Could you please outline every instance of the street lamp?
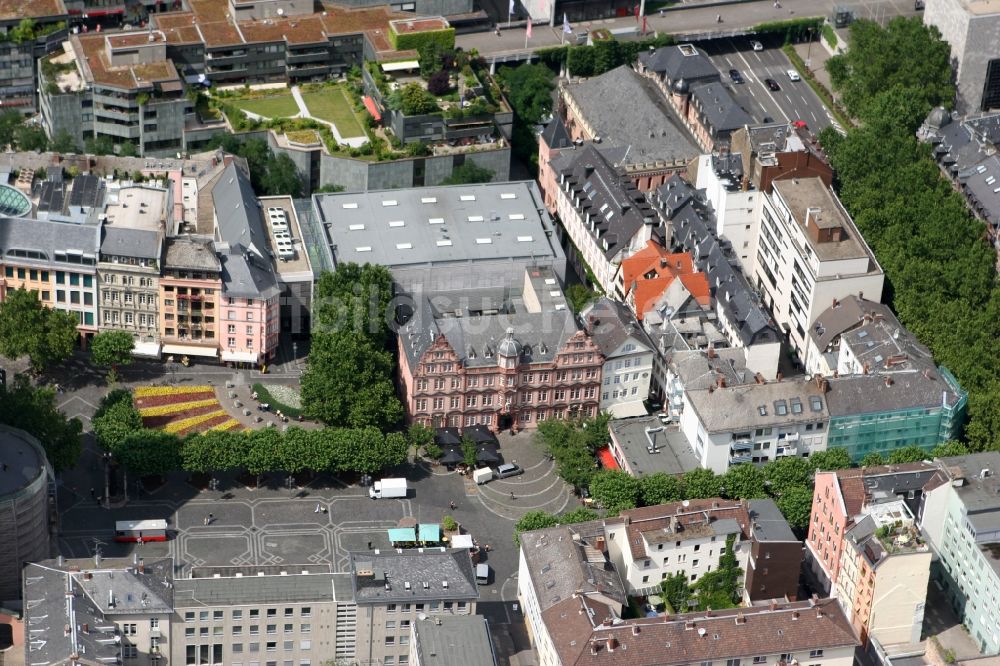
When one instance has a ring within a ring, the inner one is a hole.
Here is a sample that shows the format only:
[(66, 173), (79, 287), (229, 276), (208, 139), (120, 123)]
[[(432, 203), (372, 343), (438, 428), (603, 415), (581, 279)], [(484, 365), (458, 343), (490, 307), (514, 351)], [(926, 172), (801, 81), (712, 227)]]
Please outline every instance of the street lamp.
[(813, 27), (811, 26), (807, 28), (808, 37), (807, 56), (805, 63), (807, 68), (811, 68), (811, 55), (812, 35), (814, 31)]
[(213, 477), (210, 479), (209, 486), (210, 490), (215, 491), (217, 491), (219, 486), (219, 482), (217, 478)]
[(293, 487), (294, 481), (294, 477), (291, 475), (289, 475), (286, 480), (286, 485), (289, 491), (290, 497), (292, 494)]

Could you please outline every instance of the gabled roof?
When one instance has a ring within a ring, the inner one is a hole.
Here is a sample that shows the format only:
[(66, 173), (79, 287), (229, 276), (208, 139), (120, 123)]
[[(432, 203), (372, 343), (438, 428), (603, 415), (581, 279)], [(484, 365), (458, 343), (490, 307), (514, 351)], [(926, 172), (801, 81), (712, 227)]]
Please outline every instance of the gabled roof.
[(650, 351), (654, 351), (655, 347), (632, 313), (623, 303), (601, 296), (579, 313), (585, 329), (606, 359), (613, 357), (620, 348), (630, 339)]
[(753, 123), (753, 119), (741, 108), (739, 104), (722, 84), (717, 82), (695, 86), (691, 91), (692, 101), (701, 112), (707, 124), (713, 132), (731, 132)]
[(690, 83), (701, 80), (717, 80), (720, 76), (717, 68), (700, 49), (691, 44), (677, 44), (660, 48), (653, 51), (640, 53), (639, 59), (646, 68), (664, 76), (670, 81), (683, 79)]
[(622, 261), (621, 268), (625, 294), (632, 293), (635, 305), (636, 316), (640, 321), (645, 314), (659, 299), (675, 280), (679, 279), (687, 291), (700, 305), (709, 306), (711, 299), (707, 277), (704, 273), (696, 272), (689, 252), (671, 253), (664, 247), (650, 239), (644, 248)]
[(557, 114), (544, 128), (541, 134), (541, 140), (551, 149), (556, 149), (569, 147), (573, 144), (572, 139), (561, 118)]
[(143, 229), (117, 228), (112, 226), (103, 225), (103, 238), (100, 249), (102, 255), (109, 255), (159, 260), (162, 249), (162, 240), (159, 233), (155, 231)]

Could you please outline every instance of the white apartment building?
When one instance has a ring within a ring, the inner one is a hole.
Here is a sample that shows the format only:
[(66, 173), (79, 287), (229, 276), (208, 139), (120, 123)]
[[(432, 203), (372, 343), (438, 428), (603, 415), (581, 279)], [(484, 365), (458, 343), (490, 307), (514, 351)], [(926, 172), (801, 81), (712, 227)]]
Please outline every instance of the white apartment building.
[(616, 419), (647, 414), (643, 401), (649, 397), (655, 352), (654, 345), (635, 317), (624, 304), (602, 297), (584, 309), (580, 314), (581, 323), (605, 358), (602, 375), (600, 410), (610, 412)]
[(741, 155), (733, 153), (701, 155), (698, 159), (695, 187), (704, 192), (705, 199), (711, 204), (715, 215), (716, 233), (728, 239), (744, 267), (749, 266), (751, 240), (756, 231), (763, 194), (755, 188), (743, 188), (742, 180), (744, 172)]
[(721, 375), (716, 385), (701, 389), (685, 389), (680, 425), (702, 466), (722, 475), (732, 464), (751, 463), (765, 463), (778, 457), (792, 455), (807, 457), (815, 452), (826, 450), (829, 415), (825, 392), (825, 381), (806, 380), (766, 382), (759, 376), (750, 379), (756, 382), (731, 387)]
[(885, 274), (855, 225), (834, 194), (818, 177), (772, 181), (772, 192), (763, 198), (759, 233), (751, 242), (751, 282), (756, 286), (778, 325), (787, 333), (791, 347), (801, 355), (805, 355), (807, 331), (820, 313), (838, 299), (854, 294), (880, 300)]

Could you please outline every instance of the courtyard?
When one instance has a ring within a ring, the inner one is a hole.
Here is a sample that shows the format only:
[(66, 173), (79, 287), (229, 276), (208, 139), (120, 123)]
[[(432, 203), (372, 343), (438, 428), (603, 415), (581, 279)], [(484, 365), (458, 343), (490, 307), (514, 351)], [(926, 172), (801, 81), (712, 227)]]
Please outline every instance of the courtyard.
[(328, 86), (314, 92), (302, 92), (301, 96), (310, 114), (313, 118), (325, 121), (335, 125), (340, 135), (345, 138), (360, 137), (365, 135), (363, 127), (346, 94), (341, 86)]

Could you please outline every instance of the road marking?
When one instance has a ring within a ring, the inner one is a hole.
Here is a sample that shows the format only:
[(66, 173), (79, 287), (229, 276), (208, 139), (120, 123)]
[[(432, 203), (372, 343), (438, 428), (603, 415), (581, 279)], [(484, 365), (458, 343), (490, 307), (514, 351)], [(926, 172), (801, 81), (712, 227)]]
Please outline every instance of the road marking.
[[(785, 113), (783, 108), (774, 97), (770, 90), (763, 84), (763, 80), (761, 78), (759, 82), (762, 86), (766, 95), (771, 98), (777, 108), (779, 113), (783, 116), (786, 123), (789, 119), (789, 116)], [(744, 63), (749, 71), (753, 68), (744, 56), (742, 51), (737, 51), (737, 54)], [(759, 55), (755, 52), (751, 52), (755, 55), (758, 55), (758, 60), (760, 60)], [(764, 109), (766, 115), (770, 115), (766, 113), (767, 109)], [(765, 72), (766, 75), (769, 72)]]
[(805, 95), (800, 95), (800, 98), (804, 101), (802, 102), (808, 106), (809, 103), (808, 102), (804, 96)]

